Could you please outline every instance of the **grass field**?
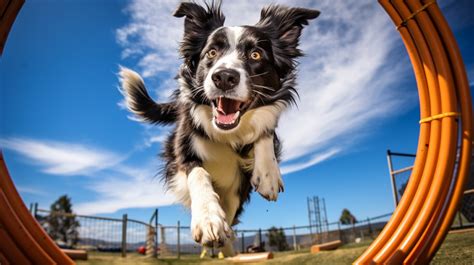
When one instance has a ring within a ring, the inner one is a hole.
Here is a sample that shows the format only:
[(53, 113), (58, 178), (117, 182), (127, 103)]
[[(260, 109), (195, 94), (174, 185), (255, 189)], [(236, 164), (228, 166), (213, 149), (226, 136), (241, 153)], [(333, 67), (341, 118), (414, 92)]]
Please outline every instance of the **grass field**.
[[(308, 254), (309, 250), (291, 251), (275, 253), (275, 259), (259, 264), (292, 264), (296, 265), (305, 264), (351, 264), (368, 246), (371, 242), (367, 241), (357, 244), (349, 244), (333, 251), (322, 252), (317, 254)], [(137, 254), (130, 254), (125, 258), (121, 258), (119, 254), (90, 253), (88, 261), (79, 261), (78, 265), (88, 265), (111, 264), (121, 265), (136, 264), (140, 265), (151, 264), (166, 264), (173, 265), (196, 264), (226, 264), (230, 262), (223, 260), (217, 260), (208, 258), (200, 260), (196, 255), (183, 257), (179, 260), (175, 259), (152, 259), (146, 258)], [(431, 264), (468, 264), (470, 265), (474, 263), (474, 229), (463, 233), (449, 234)]]

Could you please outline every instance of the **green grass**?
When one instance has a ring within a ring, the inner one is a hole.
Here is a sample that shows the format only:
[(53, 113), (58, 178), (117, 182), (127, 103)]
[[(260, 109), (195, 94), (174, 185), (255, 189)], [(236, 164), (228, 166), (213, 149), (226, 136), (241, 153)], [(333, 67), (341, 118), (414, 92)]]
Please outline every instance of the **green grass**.
[[(366, 241), (358, 244), (348, 244), (334, 251), (326, 251), (315, 254), (309, 254), (309, 250), (291, 251), (275, 253), (275, 259), (259, 264), (266, 264), (270, 265), (275, 264), (332, 264), (336, 265), (341, 264), (351, 264), (369, 245), (371, 241)], [(88, 261), (78, 261), (79, 265), (113, 264), (120, 265), (136, 264), (139, 265), (154, 264), (158, 265), (165, 264), (173, 265), (196, 264), (225, 264), (230, 263), (227, 261), (207, 258), (202, 260), (196, 255), (183, 256), (180, 260), (171, 258), (167, 259), (154, 259), (146, 258), (137, 254), (128, 254), (127, 258), (121, 258), (120, 254), (90, 253)], [(449, 234), (431, 264), (472, 264), (474, 257), (474, 230), (468, 232), (457, 234)]]

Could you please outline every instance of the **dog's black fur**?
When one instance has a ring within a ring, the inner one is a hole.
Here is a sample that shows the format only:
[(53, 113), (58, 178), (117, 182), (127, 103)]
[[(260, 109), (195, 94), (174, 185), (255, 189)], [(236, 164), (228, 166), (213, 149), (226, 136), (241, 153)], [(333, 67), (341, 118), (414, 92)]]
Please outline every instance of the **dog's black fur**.
[[(290, 105), (295, 102), (296, 59), (304, 54), (298, 49), (299, 38), (304, 25), (319, 15), (319, 11), (302, 8), (293, 8), (277, 5), (272, 5), (262, 10), (260, 21), (254, 26), (242, 26), (238, 31), (240, 35), (238, 43), (233, 43), (229, 36), (231, 29), (223, 27), (225, 18), (221, 11), (219, 2), (201, 6), (192, 2), (185, 2), (180, 4), (174, 14), (175, 17), (185, 17), (184, 28), (184, 35), (179, 51), (184, 61), (179, 70), (178, 77), (180, 88), (175, 91), (169, 103), (155, 103), (148, 94), (142, 80), (137, 76), (135, 81), (130, 75), (122, 74), (122, 85), (129, 109), (146, 122), (164, 125), (174, 124), (175, 127), (166, 142), (161, 156), (165, 162), (164, 177), (166, 183), (171, 183), (178, 172), (183, 171), (188, 175), (195, 167), (203, 167), (203, 161), (197, 150), (193, 150), (193, 139), (203, 139), (217, 142), (192, 114), (196, 106), (206, 106), (212, 109), (216, 107), (216, 97), (212, 96), (216, 93), (221, 97), (227, 97), (233, 91), (219, 91), (211, 93), (204, 88), (206, 78), (217, 62), (226, 55), (226, 49), (235, 49), (243, 70), (247, 73), (248, 99), (239, 108), (240, 117), (244, 118), (247, 112), (275, 104)], [(281, 149), (280, 143), (275, 133), (276, 124), (264, 130), (250, 142), (222, 143), (228, 145), (244, 160), (253, 158), (254, 142), (262, 137), (273, 136), (275, 157), (279, 160)], [(238, 216), (242, 213), (243, 204), (249, 200), (252, 184), (258, 187), (260, 176), (251, 183), (253, 166), (240, 168), (241, 180), (238, 192), (240, 200), (234, 220), (226, 220), (233, 224), (237, 223)], [(262, 57), (254, 61), (249, 57), (256, 50)], [(209, 50), (216, 50), (217, 55), (211, 59), (209, 55)], [(284, 190), (281, 182), (279, 190)]]

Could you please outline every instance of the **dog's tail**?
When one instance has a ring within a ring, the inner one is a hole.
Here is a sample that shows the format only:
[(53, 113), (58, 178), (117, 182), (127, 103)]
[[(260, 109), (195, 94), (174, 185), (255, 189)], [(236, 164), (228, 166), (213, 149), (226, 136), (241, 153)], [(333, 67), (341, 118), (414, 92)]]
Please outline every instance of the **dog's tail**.
[(158, 104), (148, 94), (143, 80), (139, 74), (127, 68), (121, 67), (119, 73), (121, 85), (121, 91), (125, 98), (127, 108), (140, 119), (143, 121), (155, 124), (170, 124), (176, 122), (177, 118), (177, 110), (176, 106), (173, 102), (169, 103), (164, 103)]

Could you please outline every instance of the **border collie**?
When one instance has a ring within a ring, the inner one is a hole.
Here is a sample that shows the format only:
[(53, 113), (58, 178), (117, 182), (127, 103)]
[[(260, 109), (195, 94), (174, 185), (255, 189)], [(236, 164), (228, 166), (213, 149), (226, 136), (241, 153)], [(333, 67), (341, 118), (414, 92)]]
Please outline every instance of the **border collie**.
[(304, 25), (319, 15), (318, 10), (271, 5), (262, 10), (259, 22), (255, 26), (224, 27), (225, 18), (220, 9), (220, 1), (202, 6), (192, 2), (182, 2), (174, 13), (174, 17), (184, 17), (184, 36), (180, 46), (180, 53), (184, 61), (180, 67), (177, 79), (179, 86), (168, 103), (157, 103), (151, 99), (140, 76), (131, 70), (122, 67), (120, 73), (122, 90), (129, 110), (143, 121), (155, 124), (175, 126), (165, 143), (162, 155), (165, 162), (164, 179), (167, 187), (181, 203), (190, 208), (192, 217), (191, 227), (194, 240), (202, 245), (223, 247), (224, 256), (233, 256), (232, 242), (233, 234), (231, 227), (237, 223), (245, 203), (249, 201), (252, 187), (267, 200), (276, 201), (279, 193), (283, 191), (283, 183), (278, 164), (281, 151), (281, 146), (275, 131), (281, 112), (295, 102), (296, 59), (303, 54), (298, 48), (299, 38)]

